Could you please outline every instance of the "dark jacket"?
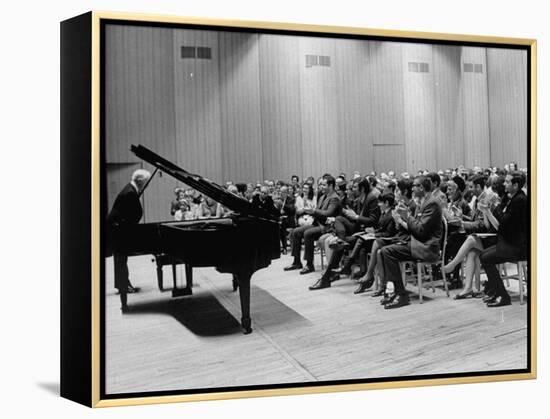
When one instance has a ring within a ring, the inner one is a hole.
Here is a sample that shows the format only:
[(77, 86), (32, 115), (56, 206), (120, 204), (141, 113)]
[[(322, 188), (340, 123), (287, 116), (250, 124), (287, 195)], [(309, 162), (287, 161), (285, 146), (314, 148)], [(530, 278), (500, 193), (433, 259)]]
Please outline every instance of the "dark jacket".
[(524, 192), (521, 190), (516, 193), (502, 210), (502, 216), (499, 223), (499, 228), (497, 234), (497, 254), (514, 259), (526, 258), (528, 245), (528, 230), (529, 226), (528, 219), (529, 204), (528, 199)]
[(438, 259), (443, 232), (442, 215), (442, 211), (440, 201), (428, 194), (422, 204), (416, 210), (414, 218), (410, 218), (407, 223), (409, 231), (411, 235), (411, 252), (413, 257), (425, 261), (434, 261)]
[(371, 191), (365, 198), (363, 202), (359, 201), (360, 203), (360, 211), (359, 216), (356, 222), (360, 224), (361, 227), (377, 227), (380, 216), (380, 209), (378, 205), (378, 200), (374, 193)]
[(289, 217), (294, 217), (296, 212), (295, 199), (292, 195), (288, 195), (285, 201), (284, 201), (280, 211), (282, 216), (283, 215)]
[(277, 210), (271, 197), (271, 196), (267, 195), (263, 201), (261, 200), (259, 195), (254, 195), (251, 203), (261, 208), (271, 214), (277, 219), (280, 215), (279, 211)]
[(397, 232), (396, 225), (392, 215), (391, 210), (380, 216), (379, 220), (378, 227), (375, 231), (375, 235), (377, 238), (388, 237), (393, 237)]
[(340, 214), (341, 210), (341, 203), (337, 193), (334, 191), (328, 194), (323, 194), (320, 199), (317, 203), (317, 208), (314, 210), (313, 215), (317, 224), (325, 225), (327, 217), (335, 217)]
[(124, 226), (140, 223), (139, 222), (142, 216), (143, 212), (139, 197), (137, 192), (131, 183), (128, 183), (118, 195), (109, 214), (108, 213), (107, 222), (109, 227)]
[(143, 212), (138, 193), (129, 182), (118, 195), (115, 200), (112, 208), (107, 217), (106, 242), (106, 256), (111, 256), (118, 243), (125, 240), (127, 229), (130, 226), (138, 224), (143, 214)]

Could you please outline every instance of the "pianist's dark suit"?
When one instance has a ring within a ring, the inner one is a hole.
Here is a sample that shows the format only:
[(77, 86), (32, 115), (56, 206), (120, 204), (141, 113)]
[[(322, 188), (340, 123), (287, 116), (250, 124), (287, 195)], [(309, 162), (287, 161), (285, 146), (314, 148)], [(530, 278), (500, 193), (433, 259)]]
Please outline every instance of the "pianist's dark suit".
[(529, 203), (527, 197), (521, 189), (511, 199), (502, 211), (502, 217), (500, 220), (497, 236), (497, 244), (486, 249), (480, 255), (480, 260), (488, 278), (488, 291), (509, 301), (509, 296), (504, 286), (497, 269), (496, 264), (513, 261), (523, 260), (527, 258), (528, 242), (528, 207)]
[[(129, 182), (118, 195), (107, 218), (108, 240), (112, 240), (115, 242), (124, 234), (124, 230), (130, 226), (138, 224), (142, 216), (143, 212), (138, 193), (135, 187)], [(128, 256), (114, 253), (115, 288), (126, 290), (130, 284), (127, 263)]]

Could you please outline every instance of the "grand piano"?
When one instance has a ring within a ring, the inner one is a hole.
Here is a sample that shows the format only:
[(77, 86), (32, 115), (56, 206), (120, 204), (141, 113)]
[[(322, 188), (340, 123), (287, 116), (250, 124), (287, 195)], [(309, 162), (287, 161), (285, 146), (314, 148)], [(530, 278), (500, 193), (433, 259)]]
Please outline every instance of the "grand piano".
[[(131, 256), (150, 254), (155, 255), (158, 264), (160, 259), (186, 264), (186, 288), (177, 289), (175, 281), (172, 296), (192, 295), (192, 268), (213, 266), (220, 272), (233, 274), (233, 279), (239, 290), (241, 307), (241, 323), (243, 334), (251, 333), (250, 302), (250, 281), (253, 274), (258, 270), (269, 266), (272, 260), (280, 257), (278, 220), (271, 214), (240, 197), (230, 193), (210, 180), (188, 172), (143, 146), (132, 145), (131, 150), (136, 156), (156, 167), (155, 173), (159, 170), (167, 174), (225, 206), (233, 212), (229, 218), (215, 218), (174, 222), (143, 223), (124, 228), (114, 233), (111, 245), (113, 253)], [(127, 296), (121, 292), (121, 301), (126, 301)]]

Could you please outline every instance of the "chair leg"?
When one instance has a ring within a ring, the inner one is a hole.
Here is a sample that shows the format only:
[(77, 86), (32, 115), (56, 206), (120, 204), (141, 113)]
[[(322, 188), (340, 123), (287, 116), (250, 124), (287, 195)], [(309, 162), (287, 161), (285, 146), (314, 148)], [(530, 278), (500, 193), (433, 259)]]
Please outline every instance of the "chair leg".
[(320, 246), (320, 253), (321, 265), (321, 269), (324, 270), (324, 251), (323, 246)]
[(480, 268), (480, 264), (476, 262), (474, 270), (475, 284), (476, 290), (479, 292), (481, 292), (481, 286), (480, 275), (481, 275)]
[(510, 283), (507, 270), (506, 263), (504, 263), (500, 265), (503, 277), (506, 282), (506, 287), (508, 288), (510, 287)]
[[(441, 270), (442, 278), (443, 282), (447, 297), (450, 297), (448, 286), (446, 279), (446, 275), (442, 268)], [(442, 265), (443, 267), (443, 264)]]
[(419, 292), (419, 299), (421, 305), (423, 303), (422, 284), (422, 267), (423, 269), (422, 263), (418, 262), (417, 265), (417, 280)]
[(526, 280), (527, 276), (526, 267), (527, 269), (526, 263), (522, 262), (517, 262), (516, 264), (518, 275), (517, 274), (518, 281), (518, 285), (520, 297), (520, 304), (524, 304), (524, 281)]
[(429, 275), (430, 283), (432, 288), (432, 292), (435, 293), (434, 276), (434, 271), (435, 273), (434, 267), (437, 265), (431, 265), (429, 269), (430, 269)]
[(406, 262), (400, 262), (400, 267), (402, 279), (403, 285), (405, 289), (407, 284), (406, 277)]

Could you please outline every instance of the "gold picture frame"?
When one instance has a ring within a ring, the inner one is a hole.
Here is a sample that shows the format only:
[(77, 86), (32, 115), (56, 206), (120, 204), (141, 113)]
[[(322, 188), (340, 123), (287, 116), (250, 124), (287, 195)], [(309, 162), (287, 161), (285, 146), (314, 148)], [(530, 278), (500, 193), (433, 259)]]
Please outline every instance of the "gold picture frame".
[[(375, 389), (535, 379), (537, 370), (537, 329), (536, 248), (537, 227), (536, 198), (537, 78), (537, 40), (527, 39), (343, 27), (182, 17), (144, 14), (93, 11), (61, 23), (61, 29), (62, 165), (61, 175), (62, 215), (62, 329), (61, 396), (92, 407), (101, 407), (287, 395)], [(244, 386), (237, 390), (219, 390), (181, 389), (182, 391), (152, 391), (153, 395), (107, 397), (101, 392), (105, 369), (105, 360), (102, 356), (102, 345), (105, 339), (104, 308), (104, 289), (102, 285), (102, 223), (106, 193), (102, 188), (102, 138), (104, 134), (102, 84), (105, 75), (103, 65), (105, 42), (101, 25), (122, 23), (172, 28), (180, 26), (219, 31), (243, 30), (278, 34), (287, 33), (292, 36), (301, 34), (397, 42), (439, 43), (451, 45), (510, 47), (522, 49), (527, 53), (527, 127), (529, 134), (527, 140), (530, 201), (530, 250), (528, 287), (529, 291), (527, 346), (528, 368), (520, 372), (485, 374), (470, 372), (449, 377), (379, 380), (347, 383), (341, 379), (337, 384), (299, 385), (275, 383), (271, 386)], [(78, 192), (74, 192), (75, 180), (83, 177), (90, 185)]]

